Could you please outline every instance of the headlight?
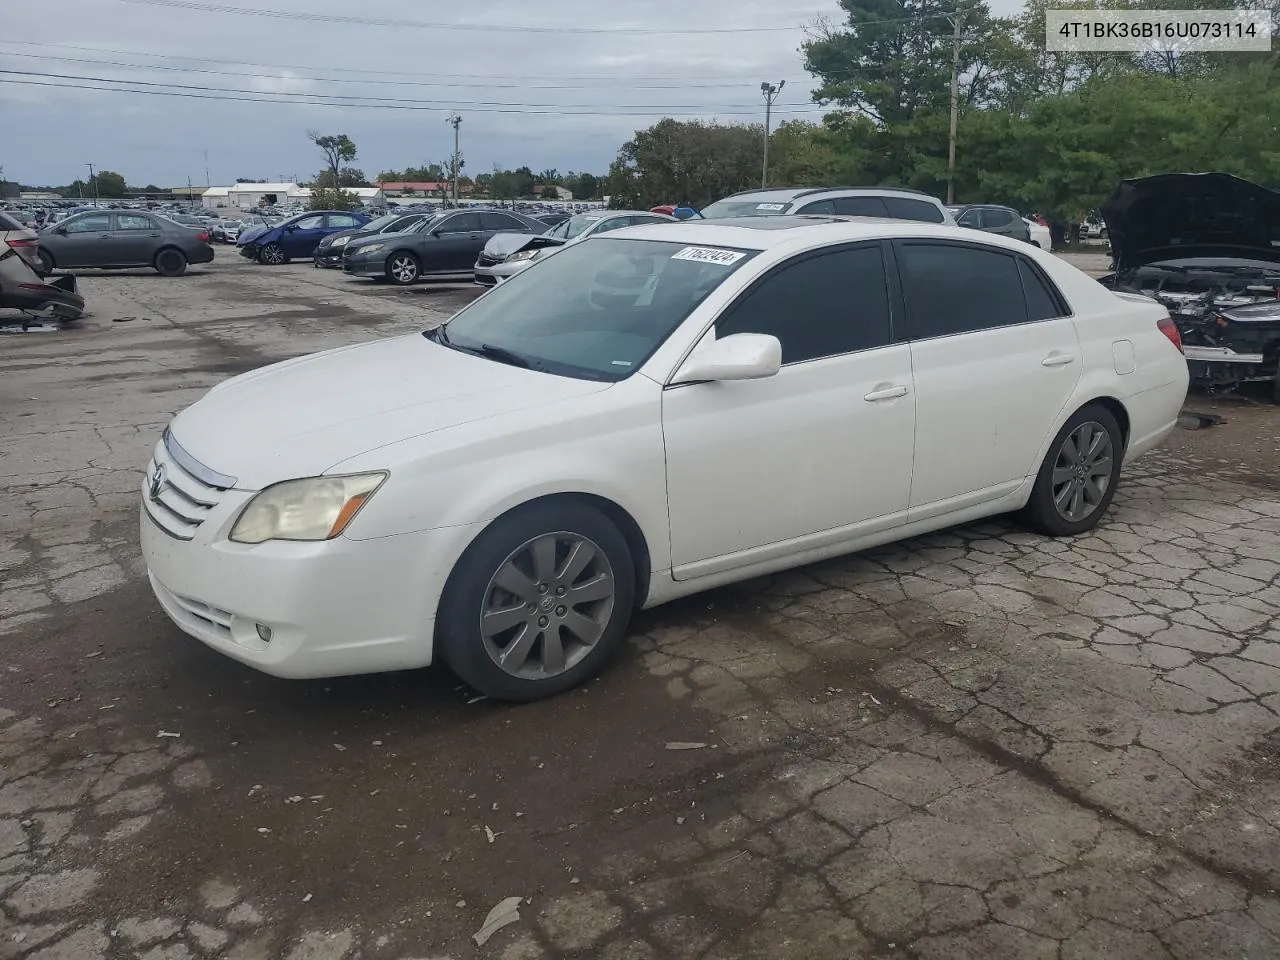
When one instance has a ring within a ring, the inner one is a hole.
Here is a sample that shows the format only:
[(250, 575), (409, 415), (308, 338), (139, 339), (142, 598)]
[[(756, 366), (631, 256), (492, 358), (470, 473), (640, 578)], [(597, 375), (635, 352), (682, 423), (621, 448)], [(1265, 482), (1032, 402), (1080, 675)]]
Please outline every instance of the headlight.
[(386, 472), (292, 480), (276, 484), (259, 492), (242, 511), (231, 532), (230, 539), (237, 543), (258, 544), (271, 540), (324, 541), (340, 535), (363, 506), (388, 477)]
[(348, 235), (343, 237), (340, 237), (332, 241), (331, 245), (337, 247), (344, 246), (352, 239)]
[(523, 250), (515, 253), (507, 257), (504, 261), (506, 263), (515, 263), (534, 260), (543, 252), (541, 248), (532, 250)]
[(373, 253), (384, 249), (386, 245), (385, 243), (376, 243), (357, 248), (354, 252), (358, 254), (369, 253)]

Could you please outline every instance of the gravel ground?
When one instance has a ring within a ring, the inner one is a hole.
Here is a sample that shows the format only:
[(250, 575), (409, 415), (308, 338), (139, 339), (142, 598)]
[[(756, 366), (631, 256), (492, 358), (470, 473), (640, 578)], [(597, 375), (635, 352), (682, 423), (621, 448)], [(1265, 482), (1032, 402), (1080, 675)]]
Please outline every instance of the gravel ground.
[[(1130, 466), (1108, 520), (1091, 536), (1052, 542), (1001, 520), (969, 526), (691, 598), (640, 616), (621, 660), (587, 688), (550, 702), (515, 708), (478, 701), (442, 669), (328, 682), (277, 682), (219, 657), (171, 627), (150, 597), (137, 551), (138, 491), (149, 450), (168, 418), (226, 376), (296, 354), (413, 330), (442, 319), (473, 295), (470, 287), (422, 286), (403, 292), (302, 266), (262, 269), (221, 251), (218, 262), (176, 281), (141, 272), (84, 277), (93, 315), (77, 330), (0, 337), (0, 955), (29, 960), (346, 960), (599, 958), (1029, 960), (1271, 960), (1280, 955), (1280, 488), (1275, 480), (1280, 414), (1268, 404), (1192, 397), (1188, 409), (1221, 413), (1224, 425), (1178, 432), (1166, 448)], [(471, 938), (503, 899), (518, 898), (519, 919), (478, 947)]]

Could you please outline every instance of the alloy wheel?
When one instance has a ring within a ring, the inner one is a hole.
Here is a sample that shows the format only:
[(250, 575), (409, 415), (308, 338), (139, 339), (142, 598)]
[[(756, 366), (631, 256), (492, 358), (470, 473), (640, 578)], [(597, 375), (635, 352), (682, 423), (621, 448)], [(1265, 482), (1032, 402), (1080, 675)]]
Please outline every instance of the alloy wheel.
[(282, 248), (278, 245), (273, 243), (264, 247), (261, 253), (262, 258), (267, 264), (276, 265), (283, 263), (284, 257)]
[(1065, 438), (1055, 460), (1051, 481), (1052, 497), (1055, 509), (1060, 517), (1069, 522), (1076, 523), (1088, 517), (1097, 510), (1103, 501), (1111, 483), (1114, 451), (1110, 434), (1103, 425), (1095, 421), (1088, 421), (1081, 424)]
[(390, 265), (390, 272), (392, 277), (397, 283), (407, 284), (412, 282), (417, 278), (418, 268), (416, 261), (410, 256), (404, 255), (392, 258)]
[(485, 590), (480, 617), (480, 633), (486, 653), (503, 672), (521, 679), (547, 679), (565, 673), (584, 659), (602, 638), (610, 622), (615, 605), (616, 587), (613, 569), (604, 550), (592, 540), (577, 533), (561, 532), (542, 534), (522, 544), (501, 563)]

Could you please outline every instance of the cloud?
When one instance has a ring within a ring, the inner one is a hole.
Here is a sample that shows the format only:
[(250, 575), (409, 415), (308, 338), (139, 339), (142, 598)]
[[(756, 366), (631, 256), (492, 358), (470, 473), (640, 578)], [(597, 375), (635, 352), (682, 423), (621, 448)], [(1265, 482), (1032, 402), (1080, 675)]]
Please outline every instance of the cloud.
[[(303, 19), (287, 19), (113, 0), (54, 0), (58, 31), (50, 32), (50, 4), (8, 4), (0, 47), (0, 69), (28, 73), (0, 75), (7, 128), (24, 131), (21, 141), (0, 144), (0, 160), (8, 174), (29, 183), (65, 183), (82, 174), (86, 162), (123, 173), (132, 183), (204, 182), (207, 150), (211, 183), (228, 183), (241, 176), (310, 176), (321, 164), (304, 131), (348, 132), (361, 150), (356, 164), (368, 173), (444, 159), (453, 147), (448, 113), (462, 114), (463, 152), (472, 175), (500, 164), (604, 172), (622, 141), (666, 114), (753, 120), (760, 116), (760, 81), (788, 80), (775, 111), (781, 116), (820, 116), (809, 100), (812, 87), (798, 52), (805, 25), (821, 14), (838, 16), (836, 0), (631, 0), (610, 10), (595, 0), (489, 0), (485, 4), (440, 9), (440, 22), (493, 24), (486, 30), (448, 30), (427, 24), (434, 8), (371, 0), (355, 5), (343, 0), (263, 0), (262, 9), (292, 11)], [(400, 26), (323, 21), (355, 14)], [(650, 33), (578, 32), (621, 29)]]

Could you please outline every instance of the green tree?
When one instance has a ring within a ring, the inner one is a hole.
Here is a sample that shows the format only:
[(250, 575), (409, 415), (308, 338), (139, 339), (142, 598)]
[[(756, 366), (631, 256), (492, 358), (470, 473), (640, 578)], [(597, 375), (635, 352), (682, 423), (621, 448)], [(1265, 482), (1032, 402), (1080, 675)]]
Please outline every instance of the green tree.
[[(107, 170), (97, 172), (90, 180), (89, 193), (104, 198), (119, 198), (124, 197), (127, 189), (125, 178), (121, 175), (115, 172)], [(96, 195), (94, 188), (96, 181)]]
[(340, 188), (313, 187), (311, 197), (308, 206), (309, 210), (358, 210), (363, 205), (357, 196)]
[(331, 173), (333, 183), (339, 182), (340, 172), (344, 164), (348, 164), (357, 158), (357, 147), (347, 134), (320, 135), (317, 131), (307, 131), (307, 136), (321, 151), (325, 159), (326, 169)]
[(640, 132), (622, 146), (608, 173), (608, 191), (616, 208), (646, 208), (665, 203), (687, 203), (699, 208), (731, 193), (759, 184), (762, 157), (763, 129), (761, 125), (728, 125), (667, 118)]
[(336, 180), (331, 170), (323, 170), (313, 179), (313, 186), (324, 188), (331, 188), (336, 187), (341, 188), (364, 187), (370, 186), (364, 174), (360, 169), (351, 167), (344, 167), (338, 172)]

